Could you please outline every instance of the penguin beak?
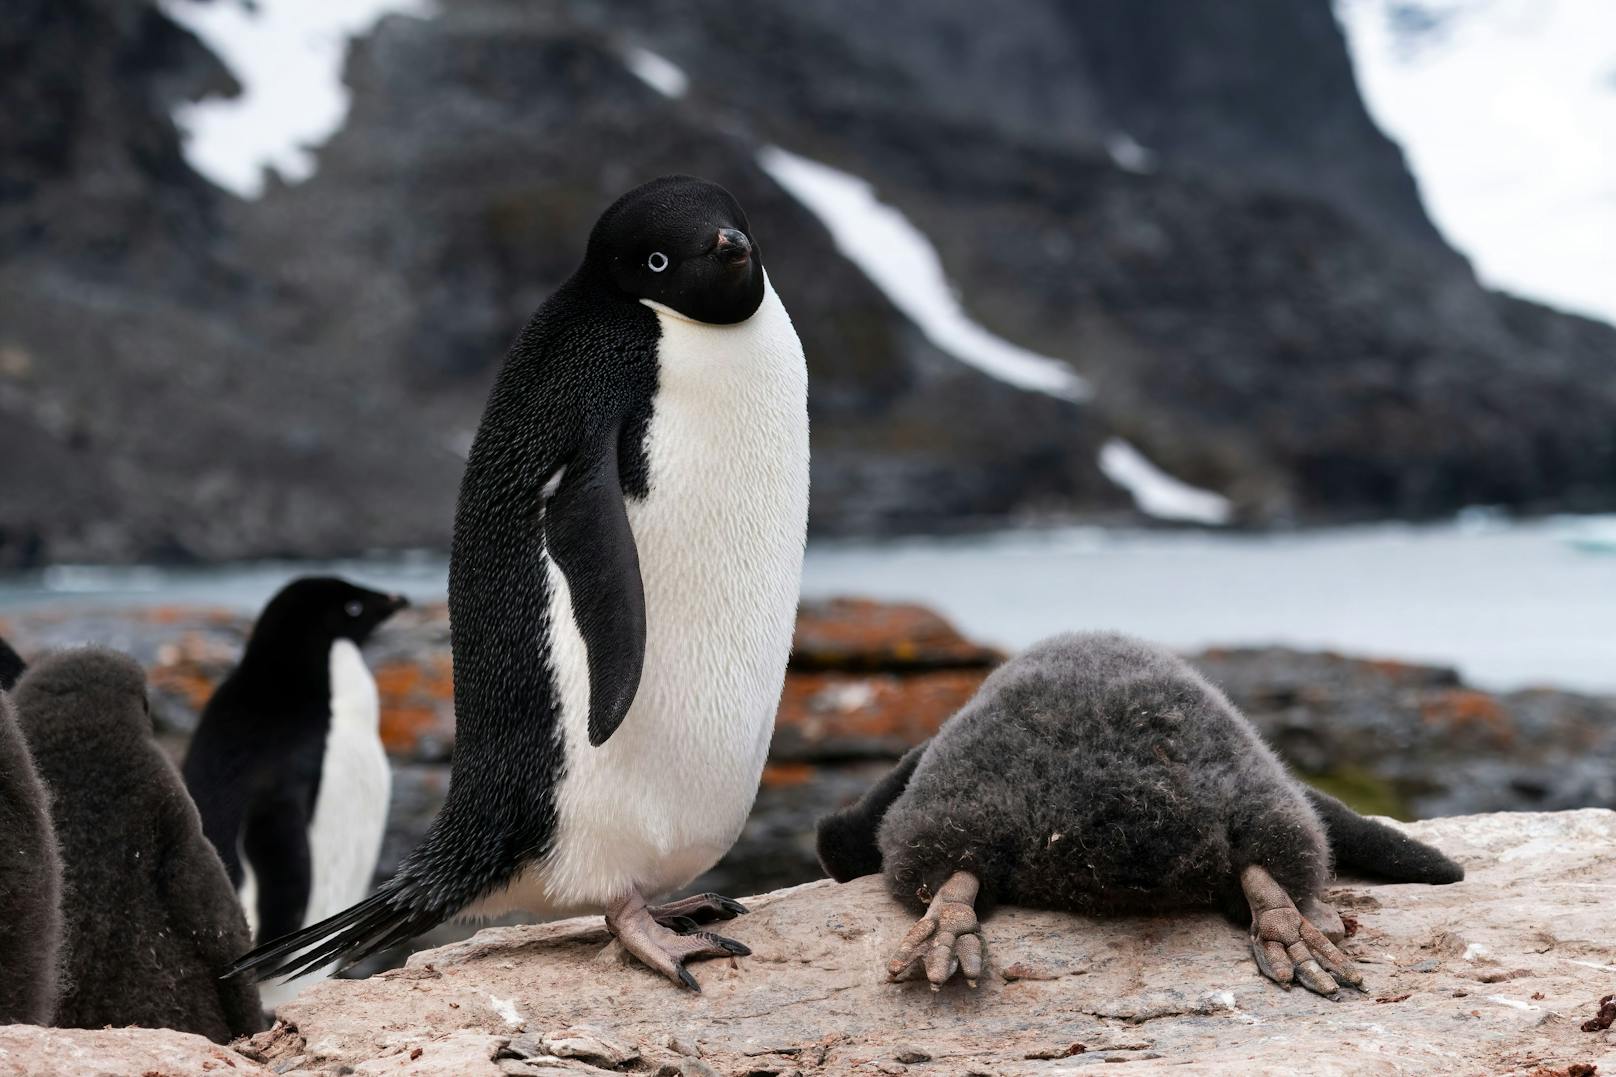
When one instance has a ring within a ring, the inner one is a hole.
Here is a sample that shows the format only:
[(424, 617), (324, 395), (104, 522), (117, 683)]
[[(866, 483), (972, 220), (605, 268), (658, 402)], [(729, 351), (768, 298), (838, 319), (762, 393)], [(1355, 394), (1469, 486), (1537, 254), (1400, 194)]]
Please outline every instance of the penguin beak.
[(748, 261), (752, 252), (752, 243), (745, 233), (733, 228), (719, 229), (713, 253), (721, 263), (731, 266), (740, 266)]
[(390, 595), (390, 608), (393, 613), (408, 607), (410, 604), (408, 598), (401, 594)]

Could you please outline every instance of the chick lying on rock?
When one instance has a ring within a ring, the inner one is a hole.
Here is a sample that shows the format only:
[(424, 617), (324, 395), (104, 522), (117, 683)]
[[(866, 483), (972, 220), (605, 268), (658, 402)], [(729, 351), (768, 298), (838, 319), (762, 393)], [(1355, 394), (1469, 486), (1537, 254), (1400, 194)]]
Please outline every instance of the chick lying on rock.
[(1362, 976), (1335, 944), (1342, 938), (1341, 919), (1319, 896), (1335, 865), (1398, 882), (1449, 883), (1463, 879), (1463, 869), (1439, 852), (1298, 783), (1228, 700), (1184, 661), (1153, 645), (1115, 634), (1069, 634), (1042, 642), (994, 672), (973, 699), (856, 803), (819, 821), (818, 850), (827, 872), (839, 881), (883, 870), (894, 897), (926, 910), (887, 965), (892, 979), (923, 968), (935, 990), (959, 970), (974, 987), (984, 959), (979, 917), (996, 902), (1098, 915), (1147, 914), (1211, 906), (1250, 920), (1250, 944), (1260, 971), (1275, 982), (1334, 996), (1343, 985), (1361, 986)]

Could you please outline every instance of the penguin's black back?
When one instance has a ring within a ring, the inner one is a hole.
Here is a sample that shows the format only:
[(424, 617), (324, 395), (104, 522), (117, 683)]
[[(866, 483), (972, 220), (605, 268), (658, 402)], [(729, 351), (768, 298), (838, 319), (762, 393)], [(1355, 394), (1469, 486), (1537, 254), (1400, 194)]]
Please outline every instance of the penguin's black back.
[(62, 937), (60, 901), (62, 869), (51, 820), (47, 792), (37, 773), (8, 695), (0, 691), (0, 1025), (17, 1023), (50, 1024), (57, 1002), (59, 949)]
[[(446, 802), (421, 842), (389, 881), (365, 901), (320, 923), (266, 943), (237, 963), (236, 973), (266, 978), (297, 975), (333, 963), (340, 968), (411, 938), (511, 881), (516, 870), (550, 850), (556, 826), (556, 791), (565, 774), (559, 698), (549, 660), (551, 587), (545, 568), (544, 491), (559, 467), (585, 468), (600, 462), (578, 457), (575, 447), (602, 441), (601, 423), (614, 433), (616, 479), (627, 498), (647, 496), (650, 466), (644, 448), (656, 383), (656, 345), (660, 331), (651, 309), (608, 290), (587, 263), (537, 310), (515, 341), (496, 379), (469, 457), (457, 504), (450, 570), (449, 603), (455, 670), (456, 741)], [(581, 564), (568, 586), (588, 594), (607, 582), (610, 549), (601, 548), (599, 561)]]
[[(555, 793), (565, 773), (559, 700), (551, 664), (550, 581), (544, 568), (547, 537), (532, 517), (558, 464), (581, 469), (589, 461), (573, 458), (569, 447), (612, 441), (617, 482), (628, 500), (648, 497), (650, 470), (645, 445), (657, 383), (656, 348), (660, 330), (652, 310), (603, 286), (588, 263), (533, 315), (512, 347), (494, 387), (470, 454), (457, 505), (448, 596), (455, 667), (456, 748), (447, 802), (422, 847), (406, 863), (400, 877), (441, 916), (507, 882), (512, 869), (549, 851), (556, 823)], [(568, 587), (585, 594), (608, 583), (618, 551), (600, 550), (601, 557), (577, 565)], [(526, 534), (511, 533), (523, 521), (530, 521)]]
[(331, 719), (330, 653), (338, 638), (360, 642), (398, 606), (398, 600), (333, 577), (305, 577), (290, 582), (269, 601), (255, 623), (240, 663), (216, 690), (205, 707), (182, 767), (184, 783), (199, 811), (206, 836), (224, 864), (233, 887), (241, 887), (243, 846), (257, 876), (260, 938), (272, 938), (302, 926), (310, 883), (307, 837), (322, 779), (321, 771)]
[(1297, 899), (1315, 894), (1330, 872), (1324, 831), (1302, 792), (1249, 724), (1220, 693), (1176, 656), (1143, 642), (1112, 634), (1072, 634), (1039, 643), (992, 674), (974, 699), (942, 727), (882, 822), (878, 841), (894, 896), (914, 903), (922, 886), (934, 891), (954, 870), (969, 870), (981, 877), (983, 900), (1091, 913), (1142, 913), (1188, 906), (1239, 907), (1239, 868), (1259, 862)]
[(88, 1028), (131, 1024), (193, 1032), (221, 1042), (263, 1027), (257, 988), (218, 979), (248, 941), (246, 923), (223, 866), (202, 833), (199, 817), (178, 775), (153, 739), (142, 671), (127, 657), (96, 648), (54, 654), (37, 664), (18, 685), (14, 702), (35, 763), (51, 794), (53, 820), (64, 867), (63, 927), (66, 963), (55, 1025)]

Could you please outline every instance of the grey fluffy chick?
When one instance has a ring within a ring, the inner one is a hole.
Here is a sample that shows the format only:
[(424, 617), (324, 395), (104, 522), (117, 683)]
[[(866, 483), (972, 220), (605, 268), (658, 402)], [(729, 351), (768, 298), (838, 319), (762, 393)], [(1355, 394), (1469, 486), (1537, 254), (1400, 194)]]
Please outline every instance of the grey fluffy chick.
[(839, 881), (881, 869), (897, 899), (927, 910), (888, 965), (893, 979), (922, 968), (936, 989), (958, 970), (974, 985), (983, 959), (978, 914), (998, 902), (1088, 914), (1145, 914), (1212, 906), (1251, 921), (1251, 945), (1260, 971), (1283, 986), (1295, 982), (1327, 996), (1362, 979), (1338, 948), (1341, 920), (1318, 896), (1332, 872), (1332, 844), (1342, 865), (1399, 881), (1446, 883), (1463, 878), (1462, 868), (1438, 852), (1300, 785), (1227, 698), (1181, 659), (1154, 645), (1116, 634), (1068, 634), (1041, 642), (994, 672), (971, 701), (856, 804), (820, 820), (818, 837), (821, 861)]
[(250, 984), (218, 979), (250, 940), (245, 918), (219, 857), (202, 833), (201, 822), (176, 769), (154, 740), (142, 669), (129, 658), (111, 651), (92, 648), (58, 653), (39, 661), (19, 682), (13, 701), (38, 772), (51, 793), (51, 814), (63, 864), (62, 926), (65, 974), (53, 1023), (60, 1027), (92, 1028), (131, 1025), (193, 1032), (220, 1043), (263, 1028), (258, 990)]
[(21, 673), (22, 663), (2, 639), (0, 643), (0, 729), (0, 1024), (50, 1024), (57, 1000), (62, 929), (60, 911), (62, 867), (51, 822), (47, 791), (37, 772), (6, 691), (9, 673)]

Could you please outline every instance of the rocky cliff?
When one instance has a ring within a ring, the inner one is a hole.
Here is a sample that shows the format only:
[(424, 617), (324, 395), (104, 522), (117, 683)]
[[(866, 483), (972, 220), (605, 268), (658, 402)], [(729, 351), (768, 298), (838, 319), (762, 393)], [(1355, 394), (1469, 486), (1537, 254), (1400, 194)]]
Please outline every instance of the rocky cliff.
[[(0, 211), (0, 566), (62, 560), (201, 559), (445, 545), (462, 453), (503, 347), (530, 310), (571, 270), (591, 219), (619, 190), (676, 168), (720, 179), (746, 203), (810, 356), (814, 428), (814, 526), (822, 530), (927, 529), (1062, 515), (1114, 518), (1134, 507), (1095, 464), (1101, 445), (1120, 436), (1173, 475), (1231, 497), (1239, 520), (1260, 523), (1442, 513), (1476, 502), (1531, 509), (1611, 507), (1616, 469), (1616, 330), (1486, 292), (1433, 231), (1399, 153), (1367, 120), (1327, 0), (1267, 0), (1231, 10), (1186, 2), (1023, 3), (985, 18), (974, 3), (751, 3), (744, 18), (710, 5), (617, 0), (546, 5), (486, 0), (441, 5), (432, 19), (387, 18), (349, 53), (352, 111), (308, 180), (247, 202), (211, 187), (185, 165), (170, 109), (232, 83), (216, 60), (147, 1), (27, 2), (0, 32), (6, 114)], [(1065, 360), (1094, 390), (1086, 403), (1031, 393), (966, 365), (908, 319), (757, 159), (772, 144), (861, 176), (931, 240), (969, 315), (1008, 341)], [(626, 61), (637, 47), (660, 52), (683, 70), (689, 89), (673, 98), (637, 79)]]

